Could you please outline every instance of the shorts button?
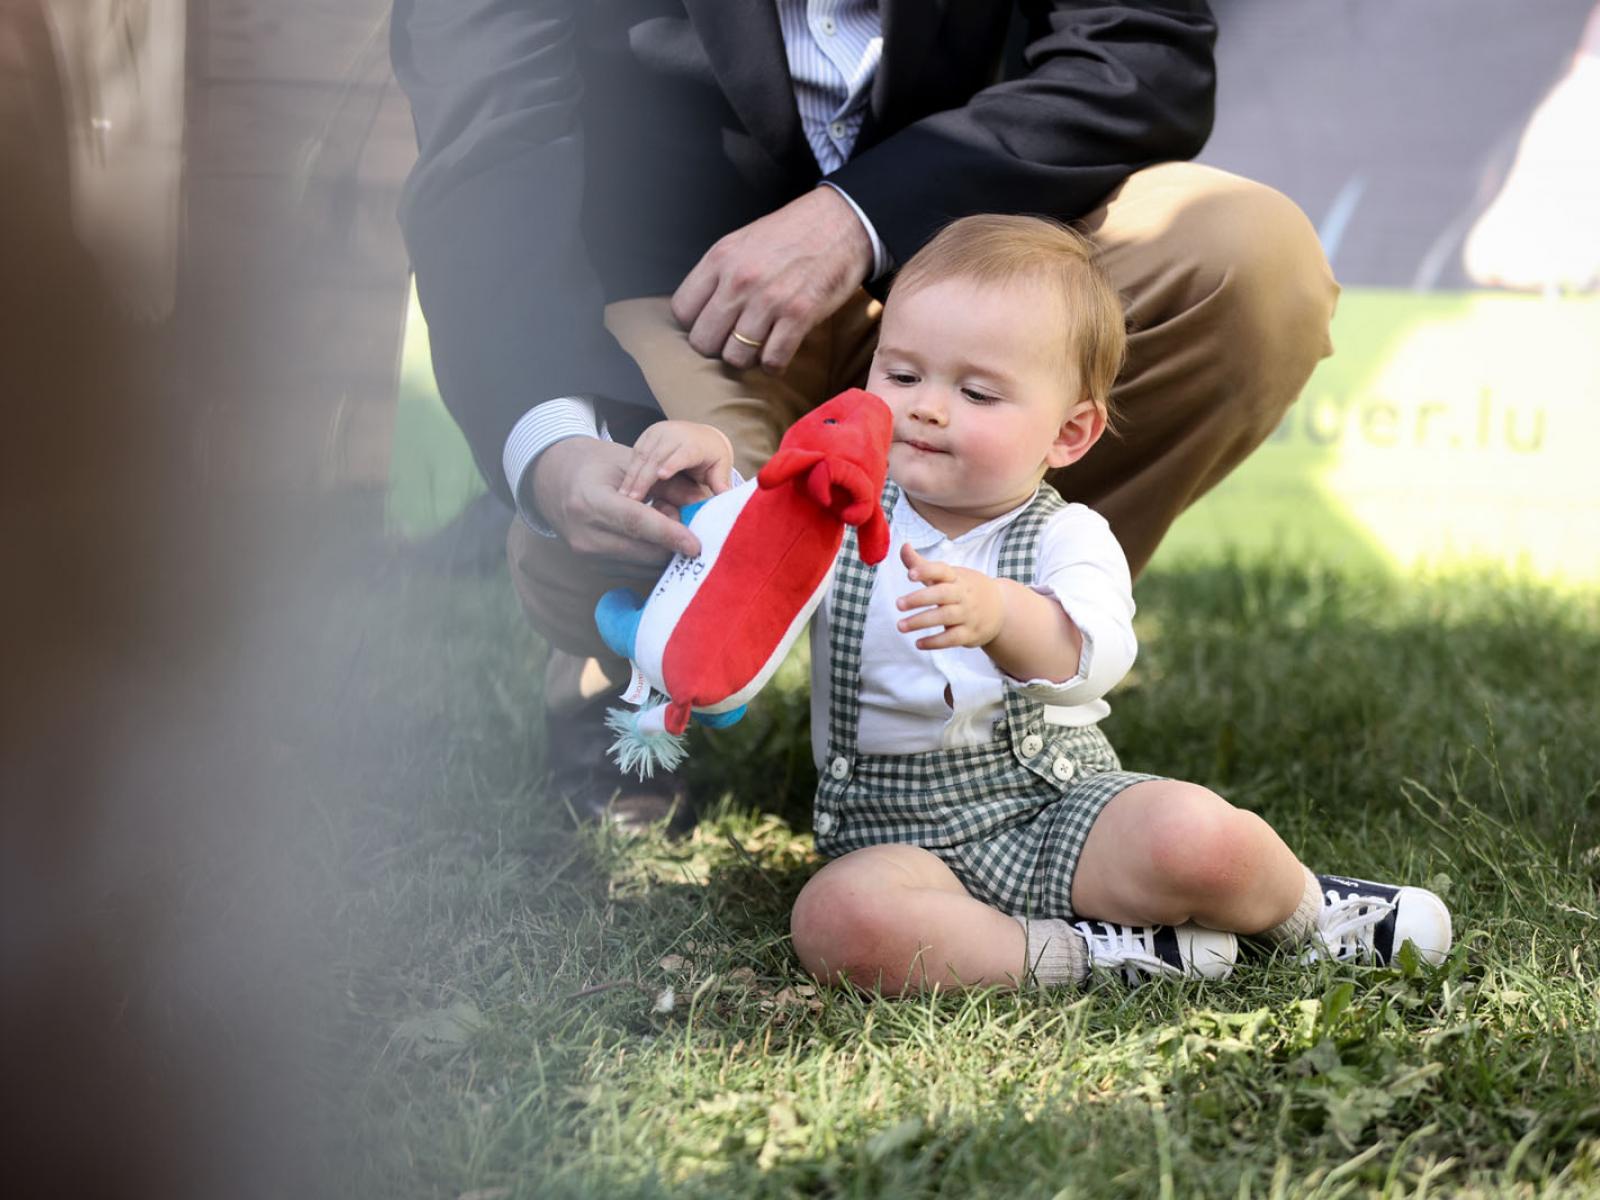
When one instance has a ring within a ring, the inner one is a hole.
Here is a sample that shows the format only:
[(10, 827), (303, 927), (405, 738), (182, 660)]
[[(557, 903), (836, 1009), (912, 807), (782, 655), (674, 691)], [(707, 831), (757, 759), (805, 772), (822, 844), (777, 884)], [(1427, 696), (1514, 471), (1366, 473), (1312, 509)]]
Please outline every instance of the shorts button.
[(829, 812), (820, 812), (815, 814), (813, 825), (815, 834), (827, 835), (833, 828), (835, 823), (834, 817)]
[(836, 780), (843, 780), (848, 777), (850, 770), (849, 760), (843, 756), (837, 756), (832, 761), (829, 767), (829, 774)]
[(1031, 758), (1039, 754), (1043, 748), (1043, 738), (1036, 734), (1024, 736), (1021, 745), (1023, 756)]
[(1071, 779), (1074, 773), (1074, 764), (1064, 757), (1055, 759), (1052, 765), (1052, 773), (1059, 780), (1064, 783)]

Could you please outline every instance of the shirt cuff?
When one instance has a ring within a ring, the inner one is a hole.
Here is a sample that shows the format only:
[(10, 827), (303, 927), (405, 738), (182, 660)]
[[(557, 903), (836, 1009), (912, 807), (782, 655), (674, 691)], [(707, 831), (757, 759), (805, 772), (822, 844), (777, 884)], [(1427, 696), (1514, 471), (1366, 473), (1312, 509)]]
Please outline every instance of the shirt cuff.
[(529, 471), (540, 454), (559, 441), (578, 436), (602, 437), (592, 402), (580, 397), (569, 396), (550, 400), (535, 406), (514, 425), (504, 444), (502, 463), (505, 476), (514, 498), (519, 516), (528, 527), (542, 536), (553, 537), (556, 533), (545, 523), (522, 486)]
[[(1094, 640), (1089, 630), (1074, 622), (1082, 641), (1077, 673), (1066, 681), (1058, 682), (1043, 677), (1029, 680), (1014, 680), (1013, 686), (1031, 699), (1047, 704), (1065, 706), (1083, 703), (1082, 699), (1072, 694), (1088, 681), (1092, 668), (1094, 653)], [(1058, 594), (1047, 585), (1030, 585), (1030, 590), (1060, 603)]]
[(891, 257), (870, 220), (849, 194), (836, 184), (823, 180), (820, 185), (833, 189), (850, 207), (862, 225), (869, 238), (873, 255), (873, 267), (868, 281), (876, 280), (885, 274), (893, 265)]
[(1047, 704), (1070, 705), (1083, 702), (1070, 695), (1089, 679), (1093, 655), (1093, 639), (1088, 633), (1080, 628), (1082, 644), (1078, 673), (1066, 681), (1058, 682), (1044, 678), (1015, 681), (1014, 686), (1020, 691), (1031, 698)]

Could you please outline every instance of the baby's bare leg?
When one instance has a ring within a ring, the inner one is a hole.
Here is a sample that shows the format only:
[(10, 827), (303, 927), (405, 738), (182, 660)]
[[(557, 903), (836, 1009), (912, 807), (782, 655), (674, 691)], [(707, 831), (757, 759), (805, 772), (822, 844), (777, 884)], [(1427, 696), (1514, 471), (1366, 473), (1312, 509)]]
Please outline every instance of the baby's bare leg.
[(1140, 782), (1115, 796), (1095, 822), (1083, 847), (1072, 886), (1073, 909), (1084, 917), (1132, 925), (1195, 923), (1219, 930), (1251, 935), (1272, 929), (1293, 915), (1306, 890), (1306, 870), (1264, 819), (1233, 806), (1204, 787), (1172, 780)]
[(821, 982), (832, 983), (845, 979), (865, 988), (879, 988), (887, 995), (985, 985), (1015, 986), (1024, 969), (1025, 937), (1019, 922), (971, 896), (946, 864), (931, 852), (912, 845), (886, 844), (853, 851), (825, 865), (804, 887), (790, 916), (794, 947), (804, 967)]

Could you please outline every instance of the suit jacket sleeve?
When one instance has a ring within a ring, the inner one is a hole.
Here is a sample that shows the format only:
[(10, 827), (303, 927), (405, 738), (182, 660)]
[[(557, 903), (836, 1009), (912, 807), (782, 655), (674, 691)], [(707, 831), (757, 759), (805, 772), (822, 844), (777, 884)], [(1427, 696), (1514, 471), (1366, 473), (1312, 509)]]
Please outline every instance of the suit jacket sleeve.
[(1191, 158), (1204, 144), (1213, 120), (1215, 24), (1203, 0), (1138, 0), (1128, 3), (1033, 0), (1022, 5), (1027, 24), (1026, 73), (977, 92), (966, 104), (916, 121), (865, 151), (828, 176), (862, 206), (898, 263), (906, 260), (947, 221), (980, 212), (1043, 213), (1070, 220), (1089, 212), (1132, 172), (1150, 163)]
[(604, 298), (580, 230), (584, 149), (579, 117), (580, 82), (574, 48), (575, 0), (394, 0), (390, 47), (396, 76), (412, 105), (420, 155), (402, 193), (399, 216), (429, 327), (434, 365), (443, 399), (466, 434), (486, 480), (509, 499), (500, 461), (504, 442), (513, 425), (535, 404), (575, 393), (605, 398), (604, 414), (636, 413), (640, 424), (660, 413), (638, 367), (603, 327)]

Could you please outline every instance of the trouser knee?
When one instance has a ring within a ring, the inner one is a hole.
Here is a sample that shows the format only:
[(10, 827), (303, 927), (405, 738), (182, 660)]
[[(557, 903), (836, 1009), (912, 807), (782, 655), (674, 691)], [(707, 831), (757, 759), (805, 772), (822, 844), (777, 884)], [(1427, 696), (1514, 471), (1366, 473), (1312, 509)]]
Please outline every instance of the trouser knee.
[(1174, 233), (1185, 240), (1197, 288), (1204, 290), (1204, 303), (1216, 310), (1217, 326), (1224, 334), (1218, 349), (1232, 358), (1242, 381), (1253, 378), (1256, 386), (1241, 386), (1233, 392), (1239, 406), (1231, 415), (1258, 440), (1273, 430), (1320, 360), (1332, 353), (1330, 326), (1340, 290), (1312, 225), (1296, 204), (1274, 189), (1252, 181), (1230, 177), (1229, 185), (1201, 196), (1176, 218)]

